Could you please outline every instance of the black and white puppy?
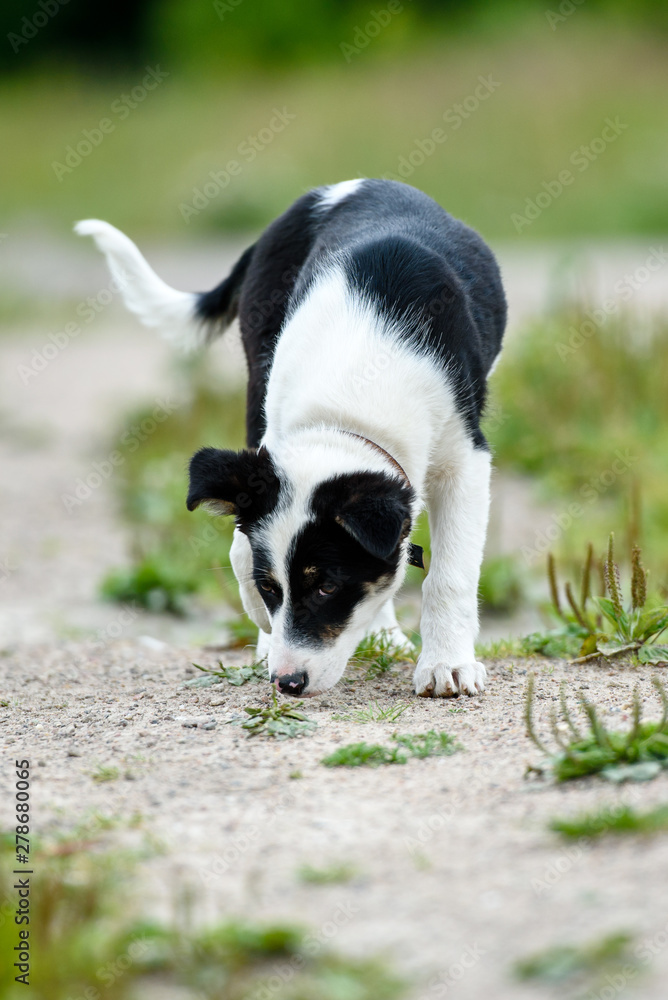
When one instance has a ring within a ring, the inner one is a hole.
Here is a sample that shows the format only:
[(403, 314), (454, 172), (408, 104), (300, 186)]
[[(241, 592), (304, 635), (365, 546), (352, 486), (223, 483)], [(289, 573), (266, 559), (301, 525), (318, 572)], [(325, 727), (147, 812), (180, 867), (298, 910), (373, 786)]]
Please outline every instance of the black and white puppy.
[(484, 689), (485, 669), (473, 652), (478, 627), (477, 590), (489, 508), (490, 454), (479, 425), (489, 373), (501, 348), (507, 307), (496, 259), (481, 238), (419, 190), (388, 180), (353, 180), (314, 190), (298, 199), (240, 258), (227, 278), (209, 293), (180, 293), (161, 282), (128, 238), (107, 223), (92, 219), (77, 224), (77, 232), (93, 236), (119, 281), (126, 305), (147, 324), (194, 348), (208, 342), (238, 317), (248, 363), (247, 448), (239, 453), (205, 446), (191, 458), (188, 509), (203, 505), (237, 518), (231, 557), (246, 612), (259, 628), (258, 655), (267, 657), (270, 678), (284, 694), (315, 695), (335, 685), (364, 634), (386, 628), (403, 642), (392, 604), (414, 550), (409, 539), (418, 512), (427, 505), (433, 558), (423, 586), (422, 649), (413, 678), (417, 694), (427, 696), (472, 695)]

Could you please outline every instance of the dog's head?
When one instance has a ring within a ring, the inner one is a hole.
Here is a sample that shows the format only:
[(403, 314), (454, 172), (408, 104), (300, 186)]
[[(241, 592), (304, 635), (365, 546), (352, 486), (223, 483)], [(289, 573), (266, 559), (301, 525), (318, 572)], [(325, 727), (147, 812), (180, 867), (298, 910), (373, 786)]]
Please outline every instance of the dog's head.
[(384, 603), (397, 591), (404, 574), (415, 499), (412, 489), (396, 475), (382, 469), (333, 471), (328, 475), (300, 461), (298, 472), (274, 461), (265, 448), (237, 452), (205, 447), (195, 454), (190, 465), (189, 510), (205, 504), (216, 513), (231, 514), (251, 545), (253, 579), (271, 625), (268, 665), (271, 678), (286, 695), (318, 694), (338, 682), (352, 653)]

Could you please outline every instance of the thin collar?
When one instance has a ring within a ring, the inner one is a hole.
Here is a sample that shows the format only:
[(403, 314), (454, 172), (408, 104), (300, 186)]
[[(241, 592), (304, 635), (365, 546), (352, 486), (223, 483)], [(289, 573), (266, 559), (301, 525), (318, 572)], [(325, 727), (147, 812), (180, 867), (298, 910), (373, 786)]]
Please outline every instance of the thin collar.
[(412, 488), (409, 478), (401, 465), (392, 455), (378, 444), (370, 439), (364, 436), (348, 430), (341, 429), (343, 433), (362, 441), (369, 445), (379, 453), (383, 455), (400, 474), (409, 488)]
[[(340, 428), (341, 432), (358, 439), (369, 445), (380, 454), (385, 457), (402, 477), (409, 489), (412, 489), (410, 481), (404, 469), (392, 455), (375, 442), (364, 436), (351, 431)], [(422, 547), (412, 542), (408, 542), (408, 560), (409, 564), (419, 568), (426, 572), (426, 568), (424, 560), (424, 555)]]

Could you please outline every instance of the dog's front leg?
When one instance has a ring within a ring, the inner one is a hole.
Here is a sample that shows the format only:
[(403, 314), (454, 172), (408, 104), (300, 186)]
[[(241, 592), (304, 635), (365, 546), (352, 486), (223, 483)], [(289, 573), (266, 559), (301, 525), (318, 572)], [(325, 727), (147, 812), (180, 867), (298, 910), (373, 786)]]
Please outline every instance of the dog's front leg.
[(423, 586), (423, 600), (421, 622), (422, 648), (414, 676), (415, 692), (423, 697), (455, 697), (462, 693), (472, 695), (484, 690), (485, 666), (475, 659), (474, 643), (478, 630), (477, 592), (489, 511), (490, 455), (485, 449), (471, 448), (458, 462), (432, 476), (427, 484), (427, 501), (431, 538), (431, 565)]
[(235, 528), (230, 553), (230, 561), (239, 585), (239, 589), (242, 603), (247, 615), (258, 627), (260, 631), (258, 642), (258, 658), (266, 657), (268, 650), (268, 635), (271, 631), (271, 626), (265, 606), (254, 583), (252, 550), (248, 538), (239, 528)]

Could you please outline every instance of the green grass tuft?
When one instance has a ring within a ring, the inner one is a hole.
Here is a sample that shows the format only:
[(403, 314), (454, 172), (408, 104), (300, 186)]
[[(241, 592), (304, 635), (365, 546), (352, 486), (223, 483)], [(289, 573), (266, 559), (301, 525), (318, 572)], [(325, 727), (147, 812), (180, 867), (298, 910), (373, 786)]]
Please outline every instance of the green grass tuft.
[(235, 619), (226, 622), (225, 624), (232, 638), (228, 648), (244, 648), (248, 646), (256, 647), (258, 635), (258, 628), (244, 613)]
[(304, 863), (298, 870), (298, 876), (301, 881), (310, 884), (320, 885), (337, 884), (344, 884), (350, 882), (355, 876), (357, 872), (356, 868), (349, 864), (335, 864), (322, 868), (315, 867)]
[(663, 805), (645, 812), (639, 812), (628, 806), (604, 808), (596, 812), (587, 813), (568, 819), (554, 819), (549, 823), (550, 829), (566, 837), (576, 839), (582, 837), (594, 838), (609, 834), (650, 834), (668, 830), (668, 805)]
[(321, 762), (324, 766), (331, 767), (345, 766), (349, 767), (364, 766), (377, 766), (387, 764), (405, 764), (410, 757), (421, 759), (433, 756), (446, 756), (463, 749), (448, 733), (431, 730), (422, 734), (407, 735), (393, 734), (392, 739), (396, 745), (390, 747), (362, 742), (346, 745), (324, 758)]
[(100, 765), (91, 775), (93, 780), (97, 783), (105, 783), (117, 780), (120, 776), (120, 772), (118, 768), (114, 766), (110, 766)]
[(410, 646), (397, 644), (389, 633), (383, 630), (382, 631), (365, 636), (358, 646), (351, 661), (352, 664), (366, 667), (366, 679), (377, 677), (385, 673), (398, 663), (415, 662), (417, 653)]
[(620, 932), (580, 945), (557, 945), (516, 962), (514, 966), (515, 975), (521, 980), (535, 980), (548, 984), (560, 986), (562, 990), (567, 987), (594, 989), (605, 984), (605, 977), (618, 975), (623, 969), (638, 971), (638, 963), (631, 949), (632, 937), (626, 933)]
[(299, 711), (304, 702), (299, 701), (292, 701), (279, 704), (276, 695), (275, 690), (272, 686), (272, 705), (264, 708), (246, 707), (244, 710), (250, 718), (241, 725), (247, 731), (249, 736), (260, 735), (282, 739), (308, 735), (317, 727), (317, 723), (309, 718)]
[(402, 703), (382, 708), (376, 701), (364, 709), (356, 710), (349, 714), (338, 714), (333, 716), (334, 720), (352, 721), (364, 724), (370, 722), (395, 722), (402, 716), (407, 709), (411, 707), (411, 703)]
[(522, 657), (530, 655), (535, 651), (530, 649), (526, 639), (512, 637), (512, 638), (492, 640), (486, 643), (476, 643), (476, 655), (482, 659), (503, 659), (517, 657)]
[(400, 752), (397, 746), (390, 748), (377, 744), (369, 744), (364, 741), (344, 746), (322, 759), (321, 763), (328, 767), (340, 767), (376, 766), (388, 764), (405, 764), (408, 758), (406, 754)]
[(184, 687), (208, 687), (225, 681), (234, 686), (241, 686), (247, 683), (269, 683), (267, 668), (264, 660), (247, 665), (225, 667), (219, 660), (219, 669), (203, 667), (195, 663), (191, 664), (204, 675), (193, 678), (184, 682)]
[(437, 732), (431, 729), (425, 733), (414, 735), (394, 735), (392, 738), (409, 752), (410, 756), (420, 759), (433, 756), (449, 756), (464, 748), (454, 738), (445, 732)]

